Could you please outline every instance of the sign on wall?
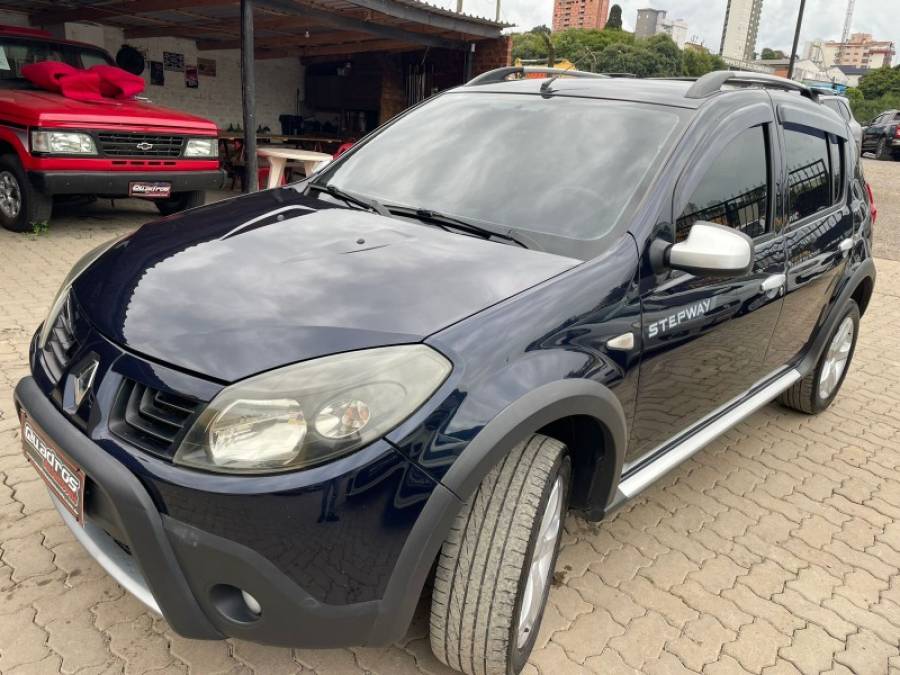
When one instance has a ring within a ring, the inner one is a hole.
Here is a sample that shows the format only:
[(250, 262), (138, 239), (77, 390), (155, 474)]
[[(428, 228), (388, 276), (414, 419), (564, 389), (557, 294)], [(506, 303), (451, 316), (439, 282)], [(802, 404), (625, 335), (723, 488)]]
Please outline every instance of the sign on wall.
[(160, 61), (150, 61), (150, 83), (153, 85), (164, 86), (165, 82), (164, 63)]
[(163, 57), (164, 69), (168, 71), (177, 72), (183, 72), (185, 67), (184, 60), (184, 55), (181, 53), (163, 51)]
[(197, 58), (197, 68), (199, 75), (210, 77), (216, 77), (216, 60), (207, 58)]
[(185, 66), (185, 84), (187, 88), (198, 88), (198, 71), (197, 66)]

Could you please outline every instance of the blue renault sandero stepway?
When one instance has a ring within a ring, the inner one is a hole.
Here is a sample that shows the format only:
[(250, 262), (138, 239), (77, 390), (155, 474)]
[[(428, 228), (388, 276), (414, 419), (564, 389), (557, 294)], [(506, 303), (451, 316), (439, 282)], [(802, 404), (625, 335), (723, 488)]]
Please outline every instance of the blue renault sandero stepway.
[(377, 130), (339, 159), (304, 181), (166, 217), (89, 253), (70, 271), (30, 349), (31, 372), (15, 389), (25, 452), (45, 480), (62, 519), (107, 572), (187, 638), (233, 637), (278, 645), (314, 647), (385, 644), (403, 637), (428, 579), (432, 579), (430, 641), (439, 660), (466, 673), (517, 673), (528, 659), (541, 621), (567, 509), (599, 520), (727, 429), (773, 399), (808, 414), (823, 411), (834, 400), (849, 366), (875, 277), (870, 244), (875, 209), (845, 122), (802, 85), (770, 76), (717, 72), (692, 81), (617, 79), (540, 69), (544, 79), (525, 78), (523, 68), (505, 68), (435, 97)]

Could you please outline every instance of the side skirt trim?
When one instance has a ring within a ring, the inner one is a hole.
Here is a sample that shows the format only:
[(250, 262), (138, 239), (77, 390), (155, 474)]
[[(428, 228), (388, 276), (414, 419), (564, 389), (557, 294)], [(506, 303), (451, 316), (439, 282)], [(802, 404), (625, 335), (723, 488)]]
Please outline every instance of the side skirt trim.
[(610, 506), (614, 508), (616, 504), (632, 498), (658, 479), (683, 462), (720, 435), (770, 402), (803, 377), (797, 369), (791, 368), (754, 393), (729, 402), (700, 421), (680, 437), (668, 442), (660, 448), (658, 458), (646, 464), (618, 484), (618, 493)]

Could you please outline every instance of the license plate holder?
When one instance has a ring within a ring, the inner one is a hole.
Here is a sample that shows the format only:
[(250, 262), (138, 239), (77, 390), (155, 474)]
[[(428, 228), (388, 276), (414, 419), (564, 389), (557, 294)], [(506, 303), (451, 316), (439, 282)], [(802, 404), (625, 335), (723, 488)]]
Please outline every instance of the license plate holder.
[(26, 412), (22, 411), (20, 418), (23, 450), (25, 455), (52, 493), (80, 524), (84, 525), (84, 497), (86, 477), (84, 470), (58, 447), (41, 428), (30, 419)]
[(171, 197), (171, 183), (163, 181), (133, 181), (129, 183), (129, 196), (153, 199), (163, 199)]

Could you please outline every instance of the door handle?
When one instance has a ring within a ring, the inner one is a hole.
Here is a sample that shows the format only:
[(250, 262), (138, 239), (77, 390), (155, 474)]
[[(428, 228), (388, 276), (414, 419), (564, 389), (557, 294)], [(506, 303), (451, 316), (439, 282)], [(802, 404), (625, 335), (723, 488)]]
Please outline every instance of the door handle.
[(786, 275), (782, 273), (772, 275), (763, 280), (761, 284), (760, 290), (767, 293), (783, 287), (786, 281)]
[(841, 253), (845, 253), (849, 251), (853, 248), (854, 244), (853, 238), (846, 238), (839, 243), (838, 248)]

